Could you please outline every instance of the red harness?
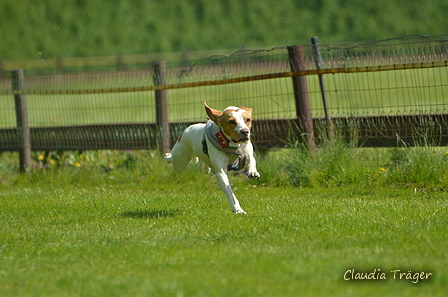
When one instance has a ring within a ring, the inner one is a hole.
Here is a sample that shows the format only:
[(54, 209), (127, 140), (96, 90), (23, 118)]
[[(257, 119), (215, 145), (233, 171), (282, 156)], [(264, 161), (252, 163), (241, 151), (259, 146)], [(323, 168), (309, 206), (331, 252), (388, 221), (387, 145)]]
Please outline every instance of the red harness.
[(238, 146), (230, 146), (231, 142), (225, 135), (223, 131), (219, 128), (218, 132), (213, 134), (213, 122), (209, 120), (206, 125), (204, 136), (202, 143), (203, 149), (204, 154), (208, 154), (208, 150), (207, 143), (205, 138), (207, 137), (214, 147), (223, 152), (230, 154), (234, 154), (239, 155), (235, 163), (228, 165), (228, 171), (238, 171), (243, 169), (245, 165), (245, 161), (246, 155), (243, 151), (245, 144), (238, 144)]

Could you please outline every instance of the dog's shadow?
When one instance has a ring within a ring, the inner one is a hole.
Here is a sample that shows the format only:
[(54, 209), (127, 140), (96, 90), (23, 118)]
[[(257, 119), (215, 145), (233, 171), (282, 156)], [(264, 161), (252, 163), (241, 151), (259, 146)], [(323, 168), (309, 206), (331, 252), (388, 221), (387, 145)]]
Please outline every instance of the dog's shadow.
[(148, 210), (139, 210), (129, 211), (122, 213), (122, 216), (125, 217), (135, 219), (154, 219), (167, 218), (174, 217), (180, 214), (179, 210), (175, 209), (150, 209)]

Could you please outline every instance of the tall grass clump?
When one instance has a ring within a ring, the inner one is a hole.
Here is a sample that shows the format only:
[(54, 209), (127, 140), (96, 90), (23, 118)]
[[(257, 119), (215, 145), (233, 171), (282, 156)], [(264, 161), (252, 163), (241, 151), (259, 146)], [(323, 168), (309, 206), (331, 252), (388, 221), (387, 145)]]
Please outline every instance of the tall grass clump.
[(277, 152), (272, 152), (260, 158), (258, 164), (262, 177), (259, 183), (281, 186), (285, 185), (297, 187), (327, 187), (350, 186), (366, 187), (383, 186), (426, 188), (436, 189), (443, 189), (448, 187), (448, 149), (441, 147), (424, 146), (418, 147), (372, 148), (359, 147), (353, 143), (348, 143), (341, 138), (321, 140), (313, 153), (304, 142), (296, 142), (288, 149)]
[(448, 150), (445, 148), (425, 146), (420, 147), (406, 147), (389, 149), (391, 155), (390, 160), (385, 166), (386, 170), (386, 178), (384, 182), (388, 184), (398, 185), (442, 188), (448, 186)]
[[(230, 174), (232, 183), (257, 186), (284, 187), (297, 187), (304, 188), (352, 186), (359, 187), (382, 187), (386, 186), (403, 187), (413, 187), (417, 189), (448, 189), (448, 148), (426, 146), (418, 147), (378, 148), (362, 148), (338, 138), (321, 141), (315, 151), (311, 151), (303, 142), (298, 141), (289, 145), (289, 148), (262, 153), (256, 151), (257, 167), (262, 177), (258, 180), (248, 181), (244, 174)], [(88, 186), (133, 184), (137, 187), (151, 187), (155, 185), (168, 189), (175, 184), (187, 184), (193, 187), (203, 184), (215, 183), (213, 175), (204, 174), (204, 168), (199, 164), (190, 165), (183, 174), (177, 174), (165, 161), (157, 151), (135, 151), (101, 150), (80, 152), (61, 151), (45, 152), (33, 152), (33, 164), (26, 174), (19, 174), (18, 153), (5, 152), (0, 154), (0, 187), (38, 183), (44, 185), (69, 184)]]
[(306, 145), (302, 144), (296, 144), (289, 150), (287, 158), (285, 160), (285, 168), (292, 184), (301, 187), (317, 187), (322, 186), (327, 187), (331, 186), (356, 185), (366, 185), (376, 180), (381, 174), (378, 169), (378, 166), (372, 165), (372, 159), (367, 153), (353, 147), (353, 145), (345, 143), (341, 140), (326, 140), (319, 144), (314, 152), (310, 151)]

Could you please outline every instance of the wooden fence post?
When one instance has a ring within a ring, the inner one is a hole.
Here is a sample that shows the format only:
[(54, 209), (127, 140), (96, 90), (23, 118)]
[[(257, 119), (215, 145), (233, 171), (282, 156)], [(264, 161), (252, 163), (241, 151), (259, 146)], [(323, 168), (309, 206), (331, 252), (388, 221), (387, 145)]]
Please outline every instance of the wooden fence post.
[[(311, 151), (315, 151), (316, 147), (315, 143), (313, 121), (311, 113), (311, 109), (309, 100), (307, 83), (306, 76), (301, 75), (297, 75), (292, 77), (293, 83), (295, 100), (296, 104), (296, 115), (300, 121), (301, 127), (303, 130), (302, 132), (309, 147)], [(305, 62), (304, 53), (302, 45), (297, 45), (293, 46), (289, 46), (288, 51), (291, 71), (297, 72), (306, 70), (305, 67)]]
[[(158, 129), (161, 140), (159, 145), (159, 149), (162, 154), (168, 153), (170, 150), (170, 133), (169, 129), (168, 108), (168, 101), (167, 90), (156, 90), (155, 93), (156, 115), (156, 125)], [(154, 85), (166, 85), (166, 62), (157, 62), (153, 64), (154, 70)]]
[(31, 151), (30, 134), (30, 130), (28, 124), (28, 116), (27, 109), (26, 96), (23, 92), (25, 91), (24, 76), (24, 72), (22, 68), (18, 70), (12, 70), (12, 87), (14, 95), (16, 115), (17, 127), (17, 131), (18, 139), (20, 147), (19, 152), (19, 157), (20, 171), (25, 173), (25, 170), (31, 166)]

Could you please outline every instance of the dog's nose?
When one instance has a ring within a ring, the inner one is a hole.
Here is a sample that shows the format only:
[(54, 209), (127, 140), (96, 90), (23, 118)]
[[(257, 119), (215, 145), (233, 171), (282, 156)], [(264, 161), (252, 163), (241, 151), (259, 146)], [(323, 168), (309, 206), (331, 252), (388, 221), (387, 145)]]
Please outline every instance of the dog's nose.
[(250, 133), (250, 130), (248, 128), (244, 128), (240, 130), (240, 133), (242, 137), (248, 137)]

